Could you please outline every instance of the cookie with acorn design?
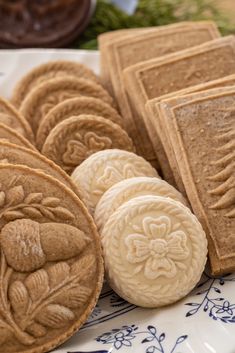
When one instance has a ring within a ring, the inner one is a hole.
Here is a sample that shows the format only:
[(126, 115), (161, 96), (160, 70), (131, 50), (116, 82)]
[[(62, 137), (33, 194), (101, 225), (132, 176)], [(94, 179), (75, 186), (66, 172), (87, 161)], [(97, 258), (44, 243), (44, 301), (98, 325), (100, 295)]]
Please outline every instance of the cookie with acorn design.
[(0, 163), (8, 163), (12, 164), (25, 165), (31, 168), (36, 169), (40, 169), (47, 174), (52, 176), (57, 179), (64, 184), (73, 191), (81, 198), (81, 193), (78, 188), (69, 176), (57, 165), (47, 158), (41, 154), (28, 148), (17, 145), (4, 141), (0, 141)]
[(94, 213), (96, 205), (104, 193), (111, 187), (122, 180), (140, 176), (159, 177), (157, 171), (143, 158), (131, 152), (118, 149), (112, 149), (108, 150), (100, 151), (90, 156), (79, 166), (75, 169), (71, 176), (74, 181), (78, 186), (83, 194), (83, 198), (91, 213)]
[(168, 197), (180, 202), (185, 205), (187, 205), (187, 202), (180, 192), (179, 192), (172, 186), (165, 181), (161, 179), (157, 178), (145, 177), (135, 177), (137, 178), (126, 179), (114, 185), (103, 194), (96, 207), (94, 216), (98, 229), (103, 229), (102, 228), (108, 220), (111, 215), (124, 203), (136, 197), (148, 195)]
[(5, 353), (38, 353), (48, 352), (65, 341), (77, 331), (86, 320), (95, 305), (102, 286), (103, 274), (103, 265), (99, 240), (95, 225), (87, 210), (77, 196), (63, 184), (54, 178), (36, 170), (23, 166), (6, 164), (0, 166), (0, 242), (1, 246), (0, 263), (0, 290), (1, 294), (0, 311), (0, 317), (1, 321), (0, 334), (1, 351)]
[(8, 101), (1, 97), (0, 98), (0, 123), (3, 123), (14, 130), (15, 131), (21, 134), (27, 139), (29, 139), (32, 143), (34, 142), (34, 138), (33, 133), (29, 124), (19, 112), (15, 109), (13, 105), (11, 105)]
[(19, 108), (30, 92), (33, 89), (38, 85), (49, 80), (53, 78), (57, 78), (67, 76), (73, 77), (84, 78), (91, 80), (99, 84), (99, 79), (94, 73), (94, 72), (84, 65), (80, 63), (69, 61), (62, 61), (54, 61), (47, 63), (41, 65), (34, 68), (23, 77), (17, 84), (14, 90), (11, 100), (14, 106)]
[(205, 233), (200, 223), (186, 206), (170, 198), (155, 196), (139, 196), (128, 201), (120, 206), (110, 217), (102, 229), (101, 236), (104, 253), (106, 271), (109, 282), (113, 289), (123, 298), (129, 302), (141, 307), (158, 307), (171, 304), (181, 299), (189, 293), (199, 281), (205, 267), (207, 256), (207, 242)]
[(11, 128), (6, 125), (2, 123), (0, 123), (0, 141), (7, 141), (11, 143), (25, 147), (31, 149), (36, 150), (36, 148), (21, 134), (17, 132)]
[(114, 101), (105, 89), (100, 85), (90, 80), (82, 78), (73, 78), (64, 76), (66, 77), (62, 77), (49, 80), (35, 87), (26, 98), (23, 102), (20, 108), (21, 113), (29, 123), (34, 133), (36, 134), (38, 128), (44, 116), (53, 108), (58, 104), (66, 100), (66, 99), (73, 98), (81, 96), (86, 96), (91, 97), (98, 98), (102, 100), (106, 103), (112, 106), (116, 106), (115, 105)]
[(104, 149), (117, 148), (124, 149), (128, 151), (133, 151), (134, 147), (132, 141), (126, 132), (118, 125), (104, 118), (92, 115), (82, 115), (69, 118), (56, 125), (47, 137), (42, 149), (42, 154), (56, 163), (67, 172), (70, 173), (87, 158), (94, 153)]
[(83, 114), (101, 116), (121, 126), (124, 126), (123, 119), (116, 110), (106, 103), (99, 99), (90, 97), (80, 97), (69, 99), (55, 106), (42, 120), (38, 128), (36, 140), (37, 147), (40, 151), (44, 143), (51, 130), (58, 124), (63, 121), (73, 116), (77, 116)]

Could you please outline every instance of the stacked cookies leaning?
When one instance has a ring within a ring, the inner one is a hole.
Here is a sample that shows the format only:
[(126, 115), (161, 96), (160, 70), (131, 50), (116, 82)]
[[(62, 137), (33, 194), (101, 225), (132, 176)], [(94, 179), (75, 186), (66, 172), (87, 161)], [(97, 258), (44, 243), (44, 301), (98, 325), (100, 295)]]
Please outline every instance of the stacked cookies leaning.
[(122, 30), (101, 35), (100, 40), (102, 78), (107, 89), (116, 97), (119, 107), (126, 119), (126, 129), (137, 144), (136, 150), (154, 165), (165, 180), (175, 187), (188, 199), (195, 214), (201, 223), (207, 235), (212, 273), (217, 275), (227, 273), (235, 269), (235, 178), (235, 122), (234, 118), (235, 106), (234, 86), (235, 82), (235, 40), (233, 36), (221, 37), (214, 23), (208, 22), (188, 22), (154, 28)]

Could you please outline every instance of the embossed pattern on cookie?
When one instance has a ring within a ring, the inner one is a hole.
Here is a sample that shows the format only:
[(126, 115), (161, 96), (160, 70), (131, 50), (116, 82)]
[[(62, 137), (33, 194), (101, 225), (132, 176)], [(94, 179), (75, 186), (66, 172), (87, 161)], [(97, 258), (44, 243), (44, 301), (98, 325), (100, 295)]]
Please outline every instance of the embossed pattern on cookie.
[(112, 287), (121, 297), (134, 304), (145, 307), (157, 307), (174, 303), (189, 293), (199, 280), (206, 264), (207, 252), (207, 242), (205, 234), (199, 222), (189, 209), (180, 203), (168, 198), (157, 196), (139, 196), (121, 205), (110, 217), (101, 232), (107, 276)]
[(79, 78), (62, 77), (49, 80), (35, 87), (27, 97), (24, 101), (20, 108), (20, 111), (25, 118), (30, 124), (34, 133), (36, 134), (39, 125), (43, 117), (53, 108), (58, 104), (68, 99), (83, 96), (98, 98), (102, 100), (106, 103), (112, 106), (116, 106), (113, 100), (109, 94), (101, 86), (94, 82), (90, 80)]
[(12, 100), (13, 105), (19, 108), (25, 99), (32, 89), (44, 82), (51, 79), (67, 76), (89, 79), (99, 83), (99, 79), (89, 68), (82, 64), (77, 62), (67, 61), (60, 60), (62, 61), (54, 61), (40, 65), (33, 69), (24, 76), (17, 84), (13, 92), (11, 102)]
[(37, 146), (40, 151), (44, 143), (51, 130), (59, 123), (73, 116), (77, 116), (83, 114), (88, 114), (100, 116), (109, 120), (123, 127), (123, 118), (119, 115), (117, 111), (109, 105), (98, 99), (90, 97), (81, 97), (69, 99), (55, 106), (42, 120), (40, 124), (37, 133), (37, 139), (36, 137)]
[(69, 118), (55, 126), (48, 136), (42, 148), (42, 153), (59, 165), (69, 174), (88, 157), (96, 152), (107, 149), (114, 148), (118, 148), (133, 151), (133, 145), (132, 141), (124, 130), (118, 125), (111, 122), (104, 118), (91, 115), (79, 115), (81, 116)]
[(95, 226), (85, 207), (76, 195), (57, 180), (45, 174), (23, 166), (8, 165), (0, 165), (1, 202), (0, 217), (1, 234), (0, 239), (1, 244), (0, 265), (0, 288), (1, 298), (0, 307), (1, 329), (1, 350), (6, 353), (17, 352), (48, 352), (69, 338), (85, 321), (96, 303), (102, 285), (103, 267), (101, 251)]
[(140, 176), (159, 177), (157, 171), (145, 160), (141, 157), (131, 152), (115, 149), (111, 150), (107, 150), (98, 152), (92, 155), (88, 158), (79, 166), (75, 169), (71, 176), (74, 181), (82, 191), (84, 200), (91, 213), (93, 213), (98, 202), (102, 195), (111, 187), (122, 180)]
[(142, 177), (133, 177), (135, 178), (126, 179), (114, 185), (103, 194), (96, 207), (94, 216), (98, 229), (102, 229), (105, 224), (108, 220), (111, 215), (124, 203), (136, 197), (150, 195), (155, 196), (159, 196), (168, 197), (187, 205), (187, 203), (183, 196), (173, 187), (165, 181), (158, 178)]
[(25, 138), (19, 133), (18, 133), (14, 130), (6, 125), (2, 123), (0, 123), (0, 141), (7, 141), (11, 143), (25, 147), (31, 149), (36, 150), (36, 148)]

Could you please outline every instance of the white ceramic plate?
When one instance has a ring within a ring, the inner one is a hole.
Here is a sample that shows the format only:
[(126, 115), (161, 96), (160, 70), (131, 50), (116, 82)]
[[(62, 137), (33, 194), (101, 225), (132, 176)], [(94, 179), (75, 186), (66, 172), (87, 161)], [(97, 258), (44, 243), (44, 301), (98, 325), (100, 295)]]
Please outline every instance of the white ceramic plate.
[[(205, 273), (200, 283), (188, 297), (174, 305), (161, 309), (149, 310), (138, 308), (124, 301), (105, 285), (97, 306), (84, 327), (72, 338), (53, 352), (62, 353), (175, 353), (235, 353), (235, 273), (222, 278), (212, 278)], [(75, 60), (84, 63), (98, 73), (99, 67), (99, 56), (98, 52), (58, 50), (34, 50), (8, 51), (1, 50), (0, 55), (0, 95), (9, 98), (16, 81), (30, 69), (39, 64), (50, 60), (61, 59)]]

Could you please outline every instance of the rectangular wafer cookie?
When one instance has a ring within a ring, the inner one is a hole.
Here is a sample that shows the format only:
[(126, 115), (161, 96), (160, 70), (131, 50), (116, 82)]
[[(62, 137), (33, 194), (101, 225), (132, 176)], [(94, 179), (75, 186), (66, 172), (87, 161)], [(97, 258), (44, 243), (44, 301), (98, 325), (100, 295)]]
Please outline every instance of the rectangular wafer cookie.
[[(229, 86), (235, 85), (235, 74), (216, 80), (210, 81), (206, 83), (194, 86), (160, 97), (147, 101), (146, 107), (149, 121), (152, 127), (151, 130), (158, 134), (166, 154), (178, 188), (185, 195), (185, 189), (180, 175), (179, 170), (176, 159), (174, 155), (174, 151), (171, 145), (168, 133), (165, 125), (166, 121), (165, 114), (168, 114), (170, 109), (182, 103), (183, 103), (184, 99), (182, 96), (187, 95), (191, 93), (197, 92), (206, 91), (213, 88)], [(160, 102), (162, 102), (165, 108), (162, 113)], [(153, 133), (151, 136), (153, 144), (157, 140), (153, 138)], [(188, 96), (184, 98), (189, 99)]]
[(172, 115), (169, 121), (168, 132), (175, 154), (183, 182), (192, 207), (195, 213), (201, 222), (207, 234), (209, 243), (209, 255), (213, 274), (217, 275), (226, 273), (235, 270), (235, 87), (225, 87), (205, 92), (192, 94), (187, 97), (183, 97), (184, 103), (171, 109)]

